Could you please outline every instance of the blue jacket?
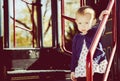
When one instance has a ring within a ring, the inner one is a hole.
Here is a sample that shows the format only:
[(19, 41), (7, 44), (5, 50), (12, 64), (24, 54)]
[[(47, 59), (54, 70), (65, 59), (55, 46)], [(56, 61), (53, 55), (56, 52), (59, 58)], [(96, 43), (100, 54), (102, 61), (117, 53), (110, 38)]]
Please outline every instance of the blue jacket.
[[(72, 48), (72, 53), (71, 68), (71, 72), (74, 72), (76, 67), (77, 67), (78, 62), (82, 48), (83, 44), (83, 40), (87, 41), (86, 42), (86, 45), (89, 50), (89, 48), (90, 46), (95, 34), (97, 30), (98, 26), (97, 25), (95, 26), (91, 29), (90, 29), (86, 35), (81, 35), (80, 33), (75, 35), (73, 39)], [(105, 52), (104, 53), (103, 49), (104, 48), (100, 49), (102, 46), (100, 42), (99, 43), (95, 52), (94, 57), (93, 55), (93, 60), (97, 62), (95, 63), (99, 63), (98, 64), (105, 59), (106, 59)]]

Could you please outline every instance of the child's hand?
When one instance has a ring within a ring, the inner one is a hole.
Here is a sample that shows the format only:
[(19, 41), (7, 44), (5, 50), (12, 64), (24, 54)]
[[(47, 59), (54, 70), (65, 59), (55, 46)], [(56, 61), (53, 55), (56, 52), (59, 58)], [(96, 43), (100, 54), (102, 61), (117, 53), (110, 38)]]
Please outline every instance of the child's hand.
[(70, 76), (72, 81), (77, 81), (77, 79), (75, 77), (75, 73), (73, 72), (71, 72), (71, 76)]
[(107, 10), (103, 10), (100, 15), (99, 18), (99, 20), (102, 20), (104, 15), (107, 14), (111, 13)]

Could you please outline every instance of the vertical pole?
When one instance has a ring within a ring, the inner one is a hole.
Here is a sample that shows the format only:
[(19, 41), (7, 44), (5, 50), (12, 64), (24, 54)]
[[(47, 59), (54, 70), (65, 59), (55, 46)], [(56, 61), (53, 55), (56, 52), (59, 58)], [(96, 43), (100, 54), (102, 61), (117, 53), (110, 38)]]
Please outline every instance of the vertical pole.
[(13, 38), (14, 42), (13, 40), (13, 46), (16, 47), (16, 37), (15, 33), (16, 35), (15, 26), (15, 0), (13, 0)]
[(85, 0), (80, 0), (80, 5), (81, 7), (85, 5)]
[(1, 15), (2, 10), (1, 9), (1, 2), (2, 4), (1, 0), (0, 1), (0, 38), (2, 35), (2, 28), (1, 24), (2, 20)]
[(65, 49), (65, 35), (64, 37), (65, 33), (65, 20), (62, 16), (63, 14), (64, 16), (64, 0), (61, 0), (61, 21), (62, 31), (62, 48)]
[(7, 48), (9, 47), (9, 12), (8, 9), (9, 11), (8, 6), (8, 1), (10, 0), (4, 0), (4, 47)]
[(113, 15), (112, 14), (113, 22), (113, 41), (116, 42), (117, 42), (117, 25), (116, 12), (116, 0), (114, 0), (114, 3), (112, 11)]
[(84, 0), (80, 0), (80, 6), (82, 6), (82, 1)]
[(117, 72), (118, 80), (120, 80), (120, 1), (118, 0), (116, 0), (116, 2), (117, 8), (116, 6), (117, 10), (117, 14), (116, 12), (117, 16), (117, 43), (118, 41), (117, 48), (117, 54), (116, 52), (117, 56)]
[[(35, 36), (35, 32), (36, 34), (35, 29), (34, 16), (34, 5), (33, 4), (34, 2), (32, 0), (32, 6), (31, 4), (32, 8), (31, 12), (32, 22), (32, 45), (34, 49), (35, 44), (34, 46), (35, 42), (34, 44)], [(36, 39), (36, 41), (37, 41), (37, 40)]]
[(36, 7), (37, 11), (37, 25), (38, 29), (37, 33), (38, 39), (38, 44), (37, 42), (38, 47), (43, 47), (43, 41), (42, 28), (42, 17), (41, 12), (42, 14), (41, 7), (41, 0), (36, 0), (37, 8)]
[(57, 0), (51, 0), (51, 4), (52, 12), (52, 46), (54, 47), (58, 47), (58, 14), (57, 11), (58, 13), (57, 9), (58, 11), (57, 7), (58, 9), (57, 4)]

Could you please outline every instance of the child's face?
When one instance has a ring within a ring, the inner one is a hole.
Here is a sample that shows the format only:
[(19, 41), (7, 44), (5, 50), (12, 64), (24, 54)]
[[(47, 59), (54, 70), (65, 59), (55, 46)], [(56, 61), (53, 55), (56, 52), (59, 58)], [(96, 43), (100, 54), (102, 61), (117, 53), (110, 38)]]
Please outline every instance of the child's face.
[(83, 33), (81, 34), (87, 34), (87, 31), (92, 28), (93, 16), (92, 18), (90, 14), (83, 14), (85, 15), (78, 14), (76, 17), (76, 21), (78, 28), (79, 31)]

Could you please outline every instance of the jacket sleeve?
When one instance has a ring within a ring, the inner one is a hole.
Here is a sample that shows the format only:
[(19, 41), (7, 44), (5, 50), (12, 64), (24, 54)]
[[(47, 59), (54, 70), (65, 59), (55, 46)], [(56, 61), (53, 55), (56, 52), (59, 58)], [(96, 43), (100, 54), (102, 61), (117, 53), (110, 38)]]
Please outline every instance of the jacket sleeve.
[(71, 64), (71, 72), (74, 72), (75, 70), (76, 65), (77, 67), (77, 60), (76, 53), (77, 55), (76, 50), (76, 35), (73, 39), (72, 46), (72, 51)]

